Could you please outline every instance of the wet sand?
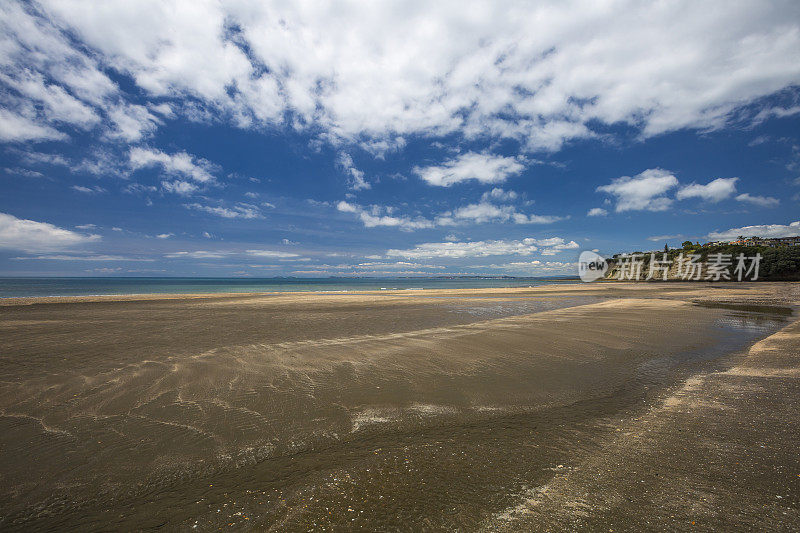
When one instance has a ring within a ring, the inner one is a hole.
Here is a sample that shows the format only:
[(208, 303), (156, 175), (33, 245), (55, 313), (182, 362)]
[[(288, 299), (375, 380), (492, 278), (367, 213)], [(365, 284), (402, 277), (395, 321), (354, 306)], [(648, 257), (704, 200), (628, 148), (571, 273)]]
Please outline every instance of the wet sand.
[(800, 284), (635, 284), (601, 283), (521, 289), (438, 290), (361, 293), (100, 297), (9, 299), (0, 302), (0, 527), (6, 530), (122, 529), (209, 530), (228, 528), (285, 531), (362, 529), (376, 531), (619, 529), (797, 529), (800, 525), (800, 459), (797, 454), (800, 336), (795, 307), (800, 300)]

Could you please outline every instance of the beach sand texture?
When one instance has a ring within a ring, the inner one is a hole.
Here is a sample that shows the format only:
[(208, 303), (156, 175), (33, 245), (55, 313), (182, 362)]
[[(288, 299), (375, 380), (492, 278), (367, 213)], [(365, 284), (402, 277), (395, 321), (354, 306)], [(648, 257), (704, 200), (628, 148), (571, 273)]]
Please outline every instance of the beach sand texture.
[(0, 303), (0, 525), (4, 530), (125, 529), (207, 530), (227, 527), (282, 531), (362, 529), (385, 531), (435, 530), (674, 529), (797, 529), (800, 525), (800, 458), (796, 451), (800, 366), (800, 324), (793, 310), (800, 300), (800, 284), (639, 284), (601, 283), (520, 289), (435, 290), (362, 293), (99, 297), (8, 299)]

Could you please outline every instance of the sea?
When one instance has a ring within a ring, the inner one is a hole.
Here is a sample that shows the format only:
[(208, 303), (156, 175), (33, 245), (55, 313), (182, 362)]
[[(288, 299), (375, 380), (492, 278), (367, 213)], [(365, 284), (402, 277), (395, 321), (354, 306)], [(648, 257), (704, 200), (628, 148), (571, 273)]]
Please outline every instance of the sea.
[(193, 294), (232, 293), (350, 291), (448, 289), (529, 287), (553, 284), (575, 283), (580, 278), (568, 277), (494, 278), (490, 277), (418, 278), (239, 278), (156, 277), (28, 277), (24, 278), (0, 278), (0, 298), (22, 297), (73, 296), (150, 294)]

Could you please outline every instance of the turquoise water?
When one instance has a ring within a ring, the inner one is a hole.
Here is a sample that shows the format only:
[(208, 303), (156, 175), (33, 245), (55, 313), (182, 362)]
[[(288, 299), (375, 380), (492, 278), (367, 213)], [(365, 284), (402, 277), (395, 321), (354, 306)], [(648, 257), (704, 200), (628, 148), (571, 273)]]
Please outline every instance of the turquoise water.
[(477, 279), (467, 278), (444, 279), (430, 278), (132, 278), (87, 277), (73, 278), (0, 278), (0, 297), (82, 296), (94, 295), (145, 294), (181, 294), (316, 291), (344, 291), (410, 289), (443, 289), (524, 287), (560, 283), (574, 283), (578, 278), (518, 278), (508, 279), (486, 278)]

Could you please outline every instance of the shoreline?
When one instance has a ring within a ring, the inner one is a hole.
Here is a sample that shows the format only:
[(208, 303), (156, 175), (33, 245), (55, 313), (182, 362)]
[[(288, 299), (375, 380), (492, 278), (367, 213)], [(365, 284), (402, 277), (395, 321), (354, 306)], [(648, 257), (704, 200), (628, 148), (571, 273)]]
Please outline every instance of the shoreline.
[(480, 294), (481, 292), (526, 294), (531, 291), (578, 290), (595, 292), (604, 288), (622, 288), (628, 290), (656, 290), (662, 287), (672, 291), (675, 287), (696, 288), (743, 288), (750, 285), (800, 284), (800, 281), (790, 280), (761, 281), (750, 283), (669, 280), (663, 281), (659, 280), (646, 282), (622, 281), (611, 279), (600, 279), (590, 283), (586, 283), (576, 279), (513, 287), (434, 287), (430, 288), (420, 287), (368, 289), (353, 288), (347, 289), (292, 290), (258, 291), (198, 292), (160, 292), (106, 293), (66, 295), (0, 296), (0, 305), (20, 305), (44, 303), (82, 303), (100, 301), (116, 301), (198, 299), (249, 297), (329, 295), (411, 295), (422, 294), (439, 296), (443, 295)]
[(755, 283), (743, 282), (739, 284), (698, 281), (693, 282), (676, 280), (641, 282), (606, 280), (600, 280), (590, 283), (580, 282), (536, 285), (525, 287), (434, 288), (414, 288), (365, 290), (353, 289), (327, 290), (228, 292), (192, 293), (140, 293), (42, 296), (22, 296), (0, 297), (0, 305), (27, 305), (43, 303), (80, 303), (196, 299), (216, 299), (270, 297), (307, 297), (315, 295), (386, 296), (448, 296), (479, 295), (488, 293), (504, 295), (574, 291), (599, 292), (604, 290), (619, 289), (630, 291), (657, 291), (662, 288), (671, 291), (678, 289), (734, 289), (749, 290), (755, 288), (778, 286), (791, 286), (800, 287), (800, 281), (760, 281)]

